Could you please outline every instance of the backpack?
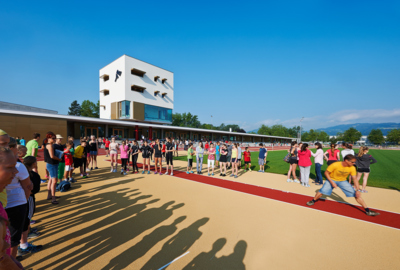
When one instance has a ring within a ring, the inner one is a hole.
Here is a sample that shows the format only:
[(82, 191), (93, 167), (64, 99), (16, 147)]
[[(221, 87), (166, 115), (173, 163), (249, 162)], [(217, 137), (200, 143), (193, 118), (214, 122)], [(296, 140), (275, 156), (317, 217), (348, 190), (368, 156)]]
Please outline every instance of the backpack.
[(291, 156), (291, 153), (290, 152), (284, 157), (283, 161), (287, 162), (288, 164)]
[(57, 185), (56, 190), (62, 192), (68, 191), (71, 188), (71, 184), (67, 181), (62, 181)]

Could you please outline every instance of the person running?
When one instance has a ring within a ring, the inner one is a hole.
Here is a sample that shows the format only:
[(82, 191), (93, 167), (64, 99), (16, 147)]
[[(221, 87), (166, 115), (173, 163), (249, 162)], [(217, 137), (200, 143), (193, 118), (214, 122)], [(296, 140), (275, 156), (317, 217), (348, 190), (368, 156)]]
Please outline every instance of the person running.
[(244, 157), (244, 161), (245, 165), (244, 172), (247, 172), (247, 168), (248, 166), (248, 170), (251, 171), (251, 152), (250, 152), (248, 147), (246, 147), (244, 152), (243, 153)]
[(363, 175), (363, 180), (362, 189), (358, 190), (363, 193), (367, 193), (368, 192), (366, 189), (368, 179), (370, 172), (370, 165), (378, 162), (377, 161), (373, 156), (368, 154), (369, 150), (369, 148), (365, 146), (362, 146), (359, 150), (359, 152), (356, 158), (357, 158), (356, 162), (357, 170), (357, 184)]
[(198, 174), (202, 174), (203, 157), (204, 153), (203, 143), (201, 141), (198, 146), (196, 148), (196, 166), (197, 172)]
[(345, 143), (342, 145), (344, 149), (341, 152), (341, 153), (343, 160), (345, 156), (349, 154), (355, 155), (355, 153), (353, 149), (352, 150), (352, 145), (347, 143)]
[(47, 169), (49, 173), (48, 192), (47, 200), (51, 200), (52, 205), (53, 204), (59, 204), (55, 195), (56, 191), (56, 187), (58, 179), (58, 170), (59, 162), (62, 160), (56, 156), (55, 151), (54, 144), (56, 140), (56, 135), (52, 132), (48, 132), (46, 136), (45, 143), (46, 145), (44, 149), (44, 157), (46, 164)]
[(230, 161), (232, 165), (232, 172), (230, 176), (231, 177), (237, 178), (238, 171), (237, 166), (238, 166), (237, 162), (238, 152), (237, 146), (234, 142), (232, 145), (231, 159)]
[(194, 173), (192, 169), (193, 167), (193, 156), (194, 154), (193, 145), (194, 144), (190, 143), (188, 145), (187, 157), (188, 161), (187, 172), (186, 172), (187, 174), (192, 173), (192, 174)]
[(309, 182), (310, 170), (312, 163), (310, 157), (311, 159), (311, 152), (308, 148), (308, 144), (304, 142), (301, 149), (298, 153), (298, 157), (299, 159), (298, 163), (300, 170), (301, 178), (301, 182), (302, 186), (306, 187), (310, 187)]
[(315, 172), (316, 176), (315, 183), (317, 185), (322, 185), (323, 183), (323, 179), (321, 171), (321, 167), (323, 166), (323, 155), (324, 155), (321, 143), (317, 142), (316, 144), (315, 142), (315, 148), (317, 149), (315, 155), (312, 151), (311, 154), (314, 158), (315, 166)]
[(126, 175), (127, 175), (127, 164), (129, 160), (129, 146), (127, 145), (125, 140), (122, 140), (122, 145), (118, 148), (120, 148), (121, 168), (121, 174)]
[(145, 140), (144, 143), (140, 149), (141, 154), (142, 152), (143, 164), (143, 169), (142, 174), (144, 174), (146, 169), (146, 164), (148, 169), (147, 172), (149, 175), (150, 173), (150, 157), (152, 153), (152, 149), (148, 144), (147, 140)]
[(324, 154), (324, 157), (327, 162), (328, 166), (335, 162), (339, 161), (340, 159), (340, 152), (337, 148), (336, 150), (337, 145), (335, 143), (331, 143), (330, 146), (331, 148), (327, 150)]
[(258, 164), (259, 162), (260, 170), (257, 172), (260, 172), (264, 173), (264, 166), (266, 162), (267, 150), (261, 142), (259, 145), (260, 146), (259, 153)]
[(215, 150), (214, 145), (215, 144), (211, 143), (207, 153), (208, 153), (208, 159), (207, 163), (208, 167), (208, 176), (210, 176), (210, 167), (212, 168), (212, 173), (211, 175), (214, 176), (214, 172), (215, 158), (216, 148)]
[[(133, 144), (131, 148), (132, 164), (132, 174), (135, 173), (138, 173), (139, 171), (137, 163), (139, 151), (139, 149), (137, 141), (133, 141)], [(135, 171), (136, 169), (136, 172)]]
[(227, 163), (227, 158), (228, 152), (226, 144), (224, 144), (221, 146), (220, 153), (221, 153), (220, 160), (220, 176), (226, 177), (227, 167), (226, 169)]
[(118, 150), (119, 146), (118, 143), (115, 142), (115, 138), (114, 136), (111, 140), (110, 147), (111, 166), (111, 172), (117, 172), (118, 162), (117, 164), (118, 158)]
[[(370, 210), (367, 206), (365, 202), (362, 198), (359, 189), (359, 185), (356, 179), (356, 170), (353, 165), (355, 164), (357, 159), (354, 155), (347, 155), (342, 162), (336, 162), (330, 165), (325, 172), (325, 175), (327, 180), (322, 187), (316, 194), (313, 200), (307, 202), (307, 205), (310, 206), (314, 205), (322, 195), (330, 196), (334, 188), (339, 187), (344, 193), (348, 197), (355, 197), (355, 200), (365, 209), (365, 213), (369, 216), (375, 216), (380, 214), (380, 213)], [(346, 179), (350, 174), (355, 184), (356, 189), (353, 188), (350, 183)]]
[(106, 157), (110, 156), (109, 155), (109, 147), (111, 142), (110, 141), (108, 138), (106, 138), (104, 143), (105, 147)]
[[(298, 145), (297, 142), (293, 141), (291, 144), (291, 148), (289, 150), (290, 155), (289, 162), (290, 165), (289, 170), (287, 176), (287, 182), (291, 182), (300, 183), (300, 182), (297, 178), (296, 173), (296, 169), (298, 164), (298, 160), (297, 149)], [(292, 174), (294, 180), (291, 180), (290, 175)]]
[(220, 142), (218, 141), (215, 150), (216, 148), (215, 159), (216, 163), (216, 167), (219, 167), (220, 153)]
[[(157, 139), (155, 140), (155, 144), (153, 147), (154, 151), (155, 167), (155, 174), (158, 174), (158, 172), (161, 176), (162, 166), (162, 144), (161, 144), (159, 139)], [(157, 171), (158, 167), (159, 164), (159, 172)]]
[[(98, 145), (98, 141), (94, 135), (91, 135), (91, 139), (89, 143), (90, 149), (90, 160), (88, 166), (88, 167), (90, 166), (91, 168), (92, 171), (94, 165), (94, 169), (98, 169), (97, 164), (97, 156), (99, 147)], [(91, 167), (90, 164), (90, 162), (91, 163)]]
[(165, 175), (168, 175), (169, 166), (171, 169), (171, 176), (173, 176), (173, 160), (174, 144), (171, 140), (172, 139), (168, 137), (167, 140), (167, 142), (165, 146), (166, 147), (165, 154), (166, 158), (166, 162), (167, 166), (166, 167), (166, 171)]

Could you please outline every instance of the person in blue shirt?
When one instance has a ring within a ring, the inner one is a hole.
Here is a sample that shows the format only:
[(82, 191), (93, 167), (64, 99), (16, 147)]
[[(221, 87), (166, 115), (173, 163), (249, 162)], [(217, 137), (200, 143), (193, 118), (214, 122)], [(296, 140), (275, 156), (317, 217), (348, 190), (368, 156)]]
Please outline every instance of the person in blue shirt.
[(257, 172), (263, 172), (264, 174), (264, 166), (266, 161), (267, 155), (267, 150), (265, 146), (261, 143), (258, 145), (260, 146), (259, 155), (258, 164), (259, 162), (260, 170)]
[(220, 154), (220, 143), (218, 140), (216, 147), (216, 151), (215, 156), (216, 154), (215, 158), (216, 162), (216, 166), (217, 168), (219, 164)]
[(20, 140), (20, 144), (24, 146), (26, 146), (26, 142), (23, 136)]

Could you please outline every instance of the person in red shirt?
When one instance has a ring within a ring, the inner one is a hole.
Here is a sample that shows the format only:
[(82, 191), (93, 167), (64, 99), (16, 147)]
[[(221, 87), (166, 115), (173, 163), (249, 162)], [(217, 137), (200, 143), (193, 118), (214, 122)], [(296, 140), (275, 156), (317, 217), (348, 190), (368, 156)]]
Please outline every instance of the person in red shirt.
[(205, 147), (204, 148), (206, 152), (207, 152), (209, 148), (209, 144), (206, 140)]
[(106, 157), (110, 156), (109, 155), (109, 146), (111, 142), (110, 142), (108, 138), (106, 139), (105, 139), (104, 143), (105, 145)]
[(300, 170), (301, 178), (301, 182), (302, 186), (306, 187), (310, 187), (309, 182), (310, 170), (312, 163), (310, 157), (311, 159), (311, 152), (308, 148), (308, 144), (304, 143), (302, 146), (300, 151), (298, 151), (298, 163)]
[[(166, 144), (164, 143), (162, 143), (162, 154), (163, 160), (165, 163), (165, 158), (166, 148)], [(160, 143), (161, 145), (161, 142)]]
[(74, 169), (73, 160), (73, 156), (71, 152), (71, 149), (73, 149), (73, 141), (68, 141), (66, 145), (66, 149), (64, 150), (65, 166), (65, 170), (64, 177), (66, 181), (74, 182), (73, 178), (72, 177), (72, 173)]
[(247, 170), (246, 169), (248, 165), (248, 170), (251, 171), (251, 154), (248, 148), (249, 147), (246, 147), (244, 153), (243, 151), (245, 166), (244, 171), (246, 172)]

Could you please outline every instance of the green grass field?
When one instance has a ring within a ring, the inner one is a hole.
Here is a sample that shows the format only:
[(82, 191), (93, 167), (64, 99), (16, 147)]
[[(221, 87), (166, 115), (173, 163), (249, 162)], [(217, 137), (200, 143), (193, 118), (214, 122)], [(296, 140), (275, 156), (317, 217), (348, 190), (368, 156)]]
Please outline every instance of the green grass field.
[[(392, 150), (376, 150), (372, 149), (368, 152), (379, 162), (371, 165), (371, 172), (368, 181), (368, 186), (392, 189), (400, 191), (400, 176), (396, 172), (397, 168), (399, 168), (400, 158), (400, 151)], [(265, 170), (267, 172), (286, 175), (290, 165), (282, 160), (287, 153), (286, 149), (281, 151), (270, 151), (268, 154)], [(251, 152), (252, 170), (259, 171), (258, 158), (258, 152)], [(313, 163), (311, 170), (310, 178), (315, 180), (315, 167)], [(186, 155), (184, 156), (175, 157), (174, 159), (186, 161), (187, 159)], [(322, 168), (323, 175), (327, 167), (326, 162)], [(207, 164), (207, 158), (205, 154), (203, 164)], [(297, 169), (297, 175), (299, 175), (299, 169)], [(311, 150), (315, 153), (315, 148)], [(313, 157), (311, 161), (315, 161)], [(360, 184), (363, 183), (361, 179)]]

